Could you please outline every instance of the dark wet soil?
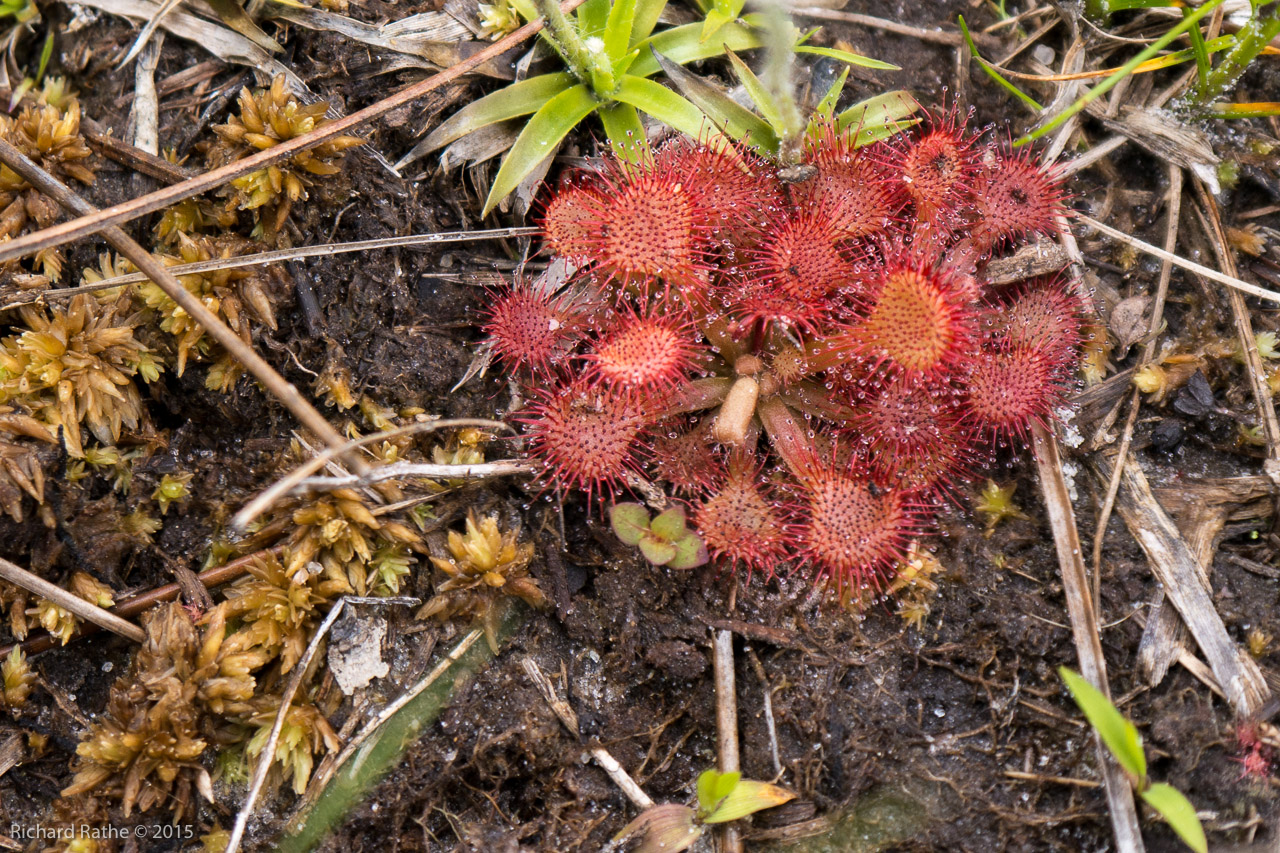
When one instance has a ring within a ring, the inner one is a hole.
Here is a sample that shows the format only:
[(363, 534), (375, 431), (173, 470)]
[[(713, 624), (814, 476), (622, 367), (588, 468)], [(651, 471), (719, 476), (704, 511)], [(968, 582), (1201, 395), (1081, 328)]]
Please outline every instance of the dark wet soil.
[[(465, 494), (523, 518), (526, 531), (542, 531), (534, 572), (560, 606), (530, 616), (497, 660), (459, 688), (447, 710), (321, 849), (332, 851), (598, 851), (636, 812), (587, 755), (589, 745), (603, 745), (657, 802), (688, 802), (693, 780), (717, 758), (709, 626), (733, 624), (743, 773), (751, 779), (775, 779), (798, 794), (794, 804), (758, 816), (746, 830), (747, 850), (1070, 851), (1109, 849), (1111, 834), (1090, 736), (1055, 674), (1059, 665), (1077, 666), (1053, 544), (1030, 463), (1012, 459), (988, 475), (1018, 485), (1017, 499), (1030, 518), (1006, 522), (989, 538), (967, 510), (945, 515), (931, 544), (945, 569), (923, 629), (906, 628), (887, 601), (854, 615), (827, 604), (799, 579), (767, 581), (656, 569), (619, 544), (575, 499), (563, 507), (566, 542), (553, 560), (558, 505), (508, 482)], [(513, 243), (334, 255), (291, 263), (278, 311), (279, 330), (257, 333), (258, 350), (302, 389), (327, 369), (346, 367), (356, 396), (445, 416), (501, 416), (510, 396), (498, 375), (451, 390), (471, 362), (485, 292), (470, 275), (508, 270), (523, 248)], [(228, 396), (205, 390), (200, 372), (151, 387), (150, 407), (167, 440), (136, 474), (142, 493), (171, 470), (197, 471), (191, 501), (169, 516), (153, 547), (115, 546), (105, 523), (122, 510), (108, 486), (88, 493), (54, 480), (47, 486), (56, 527), (0, 520), (0, 552), (60, 580), (85, 567), (118, 589), (143, 589), (171, 581), (170, 560), (197, 569), (228, 515), (279, 474), (294, 422), (250, 382)], [(1185, 791), (1220, 840), (1273, 839), (1277, 807), (1272, 787), (1242, 777), (1230, 712), (1180, 667), (1149, 690), (1134, 670), (1141, 623), (1156, 587), (1145, 558), (1113, 514), (1103, 554), (1102, 637), (1114, 695), (1146, 739), (1152, 775)], [(358, 151), (344, 174), (299, 208), (293, 242), (347, 241), (476, 226), (484, 167), (471, 174), (401, 180)], [(81, 721), (101, 711), (112, 676), (127, 667), (128, 643), (101, 639), (41, 654), (34, 664), (62, 701), (42, 692), (36, 707), (0, 727), (50, 735), (45, 752), (0, 777), (0, 815), (36, 821), (65, 784)], [(955, 49), (829, 23), (820, 38), (902, 65), (901, 72), (855, 70), (846, 96), (852, 101), (889, 88), (907, 88), (926, 104), (972, 104), (980, 121), (1021, 133), (1027, 113), (975, 71), (957, 86)], [(1261, 463), (1234, 446), (1235, 422), (1152, 408), (1134, 436), (1136, 453), (1157, 488), (1195, 478), (1257, 473)], [(348, 112), (372, 102), (419, 72), (367, 75), (385, 59), (326, 35), (294, 28), (280, 35), (289, 63), (314, 90)], [(1279, 583), (1227, 560), (1233, 554), (1262, 558), (1270, 522), (1243, 518), (1229, 527), (1213, 569), (1216, 602), (1229, 630), (1242, 642), (1252, 629), (1280, 637)], [(132, 88), (132, 72), (111, 71), (112, 45), (128, 44), (134, 30), (109, 17), (58, 44), (88, 115), (106, 123)], [(1124, 211), (1132, 232), (1159, 243), (1164, 167), (1132, 146), (1112, 161), (1126, 188), (1154, 200)], [(992, 20), (985, 6), (957, 3), (852, 3), (846, 8), (928, 28), (965, 13), (981, 25)], [(372, 147), (393, 161), (413, 144), (416, 130), (455, 108), (438, 99), (368, 129)], [(1099, 297), (1150, 289), (1157, 271), (1144, 261), (1127, 272), (1100, 242), (1100, 265), (1089, 270)], [(520, 667), (527, 656), (547, 672), (580, 718), (582, 738), (568, 736)], [(89, 198), (100, 207), (154, 188), (155, 183), (105, 161)], [(182, 92), (161, 103), (161, 146), (186, 144), (202, 108)], [(1103, 488), (1078, 464), (1076, 508), (1083, 542), (1091, 543)], [(421, 628), (402, 615), (392, 621), (406, 660), (433, 643), (444, 649), (457, 634)], [(161, 80), (205, 57), (171, 37), (156, 76)], [(1110, 181), (1090, 170), (1074, 186), (1081, 207), (1099, 206)], [(198, 815), (200, 831), (232, 821), (239, 801), (227, 796)], [(1247, 409), (1236, 372), (1212, 377), (1224, 402)], [(1175, 298), (1167, 317), (1177, 336), (1186, 317), (1216, 310)], [(1144, 820), (1150, 850), (1180, 849), (1164, 826)], [(1265, 193), (1247, 185), (1225, 200), (1227, 211), (1256, 204)], [(254, 849), (272, 850), (279, 823), (267, 818), (254, 832)], [(493, 81), (479, 80), (449, 90), (456, 104), (491, 88)], [(87, 243), (73, 250), (69, 269), (88, 264), (101, 248)], [(249, 82), (230, 66), (213, 76), (214, 88)], [(1184, 439), (1169, 451), (1154, 433), (1180, 430)], [(385, 14), (400, 17), (426, 8), (388, 3)], [(1262, 649), (1264, 666), (1280, 663), (1274, 645)], [(1175, 273), (1174, 294), (1198, 288)], [(425, 571), (409, 592), (429, 596)]]

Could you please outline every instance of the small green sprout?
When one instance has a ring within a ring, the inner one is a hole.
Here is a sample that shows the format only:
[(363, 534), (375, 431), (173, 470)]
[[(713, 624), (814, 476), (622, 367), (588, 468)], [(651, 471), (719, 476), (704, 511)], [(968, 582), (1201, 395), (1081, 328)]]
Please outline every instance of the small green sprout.
[(1133, 723), (1122, 715), (1108, 698), (1079, 674), (1065, 667), (1059, 667), (1059, 673), (1076, 703), (1127, 776), (1135, 791), (1144, 802), (1162, 816), (1183, 842), (1197, 853), (1207, 853), (1208, 847), (1203, 828), (1193, 806), (1181, 792), (1166, 783), (1152, 783), (1147, 774), (1147, 764), (1141, 737)]
[(188, 486), (193, 476), (191, 473), (180, 473), (175, 475), (164, 475), (152, 494), (151, 498), (159, 504), (162, 515), (166, 515), (170, 504), (184, 500), (190, 495)]
[(751, 146), (763, 155), (787, 167), (799, 163), (803, 140), (818, 133), (824, 122), (834, 122), (841, 131), (855, 125), (858, 129), (854, 144), (856, 148), (895, 134), (917, 122), (908, 119), (920, 106), (906, 91), (891, 91), (854, 105), (836, 116), (835, 108), (849, 73), (847, 67), (805, 118), (800, 113), (791, 69), (797, 54), (819, 55), (855, 66), (884, 70), (897, 70), (897, 66), (849, 52), (806, 44), (816, 30), (801, 34), (783, 14), (752, 16), (760, 22), (767, 53), (763, 74), (759, 76), (728, 46), (725, 50), (734, 74), (756, 109), (744, 107), (722, 90), (659, 53), (656, 60), (681, 93), (700, 108), (723, 134)]
[(613, 840), (614, 844), (637, 833), (643, 833), (643, 839), (636, 853), (678, 853), (689, 848), (701, 838), (706, 826), (739, 820), (756, 812), (783, 804), (794, 798), (793, 793), (770, 783), (742, 779), (740, 772), (720, 773), (712, 768), (701, 773), (696, 783), (697, 808), (676, 804), (659, 804), (648, 809), (625, 827)]
[(746, 50), (760, 45), (756, 36), (746, 24), (728, 20), (704, 35), (704, 24), (697, 22), (653, 33), (668, 0), (587, 0), (567, 18), (553, 0), (509, 0), (509, 5), (528, 21), (545, 16), (547, 24), (541, 35), (567, 66), (567, 70), (532, 76), (472, 102), (440, 125), (397, 164), (398, 168), (430, 152), (450, 144), (479, 129), (514, 118), (530, 116), (498, 170), (483, 210), (486, 216), (556, 151), (567, 134), (590, 115), (598, 115), (616, 155), (635, 161), (647, 152), (646, 134), (639, 117), (640, 111), (692, 137), (701, 136), (706, 118), (691, 102), (650, 79), (659, 69), (651, 51), (657, 51), (681, 64), (722, 55), (726, 49)]
[(665, 511), (651, 519), (648, 512), (642, 505), (634, 503), (619, 503), (610, 508), (610, 519), (614, 532), (625, 545), (638, 546), (645, 559), (655, 566), (668, 566), (675, 569), (691, 569), (706, 563), (709, 557), (705, 543), (695, 531), (688, 529), (683, 508), (677, 507)]
[(988, 518), (983, 536), (990, 538), (999, 524), (1004, 520), (1017, 518), (1025, 521), (1028, 517), (1012, 499), (1016, 489), (1016, 483), (1002, 487), (993, 480), (988, 480), (974, 508)]

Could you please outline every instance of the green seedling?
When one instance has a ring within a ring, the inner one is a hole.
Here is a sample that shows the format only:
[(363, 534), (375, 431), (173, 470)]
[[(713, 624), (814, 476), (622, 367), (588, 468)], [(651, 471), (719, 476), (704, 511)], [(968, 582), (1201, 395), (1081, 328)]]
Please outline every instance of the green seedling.
[(905, 91), (891, 91), (864, 101), (836, 114), (836, 106), (850, 71), (846, 68), (805, 119), (797, 107), (794, 86), (785, 71), (799, 54), (817, 55), (835, 59), (850, 65), (883, 70), (897, 70), (895, 65), (845, 51), (806, 45), (813, 32), (799, 34), (786, 20), (770, 23), (766, 33), (769, 50), (766, 73), (760, 77), (730, 48), (725, 49), (734, 75), (756, 109), (744, 107), (716, 85), (692, 73), (660, 54), (656, 57), (666, 75), (685, 97), (698, 106), (724, 135), (744, 143), (775, 162), (791, 166), (798, 162), (802, 138), (816, 134), (824, 121), (835, 121), (841, 130), (857, 125), (856, 148), (893, 135), (917, 122), (908, 118), (920, 108), (916, 101)]
[(1162, 816), (1183, 842), (1197, 853), (1207, 853), (1208, 847), (1203, 828), (1192, 805), (1182, 793), (1168, 783), (1152, 783), (1147, 774), (1147, 764), (1141, 737), (1132, 722), (1123, 716), (1108, 698), (1079, 674), (1065, 667), (1059, 667), (1059, 673), (1075, 701), (1104, 744), (1127, 775), (1135, 791), (1144, 802)]
[(676, 569), (691, 569), (706, 563), (709, 557), (706, 545), (698, 534), (687, 527), (683, 508), (677, 507), (667, 510), (652, 518), (642, 505), (634, 503), (620, 503), (610, 507), (610, 519), (614, 532), (624, 544), (638, 547), (647, 561), (656, 566), (666, 566)]
[(676, 804), (662, 804), (651, 807), (626, 826), (613, 840), (615, 844), (637, 833), (643, 833), (643, 840), (636, 853), (678, 853), (691, 847), (704, 834), (706, 826), (738, 820), (756, 812), (786, 803), (794, 798), (794, 794), (770, 783), (742, 779), (739, 772), (723, 773), (710, 769), (700, 774), (696, 783), (697, 805), (693, 807)]
[(439, 126), (397, 165), (404, 164), (487, 126), (523, 116), (530, 117), (504, 157), (483, 209), (486, 215), (556, 151), (567, 134), (590, 115), (597, 115), (616, 154), (625, 159), (638, 160), (648, 151), (639, 115), (640, 111), (679, 131), (699, 138), (707, 122), (699, 109), (683, 97), (650, 79), (660, 69), (651, 52), (656, 50), (679, 64), (722, 55), (726, 49), (745, 50), (759, 46), (759, 39), (745, 23), (726, 21), (704, 37), (703, 23), (694, 23), (653, 33), (667, 0), (587, 0), (567, 18), (552, 0), (511, 0), (511, 5), (528, 21), (544, 15), (547, 23), (542, 35), (569, 69), (529, 77), (472, 102)]

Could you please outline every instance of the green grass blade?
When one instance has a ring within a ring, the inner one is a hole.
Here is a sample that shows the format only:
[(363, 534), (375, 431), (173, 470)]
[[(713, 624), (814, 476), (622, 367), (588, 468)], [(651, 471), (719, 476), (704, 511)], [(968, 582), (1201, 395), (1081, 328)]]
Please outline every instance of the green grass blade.
[[(273, 848), (283, 853), (308, 853), (316, 848), (329, 831), (342, 823), (350, 811), (370, 793), (374, 785), (391, 770), (407, 748), (422, 735), (465, 687), (471, 677), (494, 657), (488, 645), (481, 637), (449, 663), (446, 659), (430, 684), (390, 717), (373, 734), (360, 749), (339, 767), (312, 807), (298, 818), (299, 828), (277, 839)], [(495, 639), (505, 643), (528, 618), (528, 608), (508, 603), (513, 600), (509, 598), (499, 603), (498, 621)]]
[(850, 65), (880, 70), (901, 70), (899, 66), (886, 62), (846, 51), (830, 48), (803, 45), (797, 47), (795, 52), (821, 56), (837, 60)]
[(1280, 115), (1280, 102), (1258, 102), (1256, 103), (1221, 103), (1213, 104), (1208, 107), (1208, 112), (1211, 117), (1221, 119), (1238, 119), (1268, 117)]
[(1182, 793), (1172, 786), (1164, 783), (1155, 783), (1139, 793), (1143, 800), (1163, 817), (1173, 830), (1185, 844), (1197, 853), (1208, 853), (1207, 841), (1203, 828), (1193, 806)]
[(651, 76), (659, 70), (658, 63), (646, 48), (651, 47), (673, 62), (682, 65), (694, 61), (723, 55), (726, 48), (739, 51), (761, 47), (761, 42), (757, 35), (742, 24), (734, 22), (724, 26), (712, 38), (705, 42), (700, 41), (701, 23), (694, 23), (666, 30), (640, 43), (642, 54), (630, 70), (630, 74), (642, 77)]
[(650, 36), (667, 4), (667, 0), (638, 0), (629, 44), (633, 47)]
[(486, 201), (482, 216), (487, 216), (496, 205), (516, 188), (520, 183), (542, 160), (553, 152), (569, 131), (599, 107), (600, 103), (585, 85), (579, 84), (565, 90), (545, 103), (530, 119), (503, 161)]
[(780, 138), (786, 131), (786, 122), (781, 110), (772, 93), (754, 73), (745, 62), (731, 50), (727, 48), (725, 52), (731, 63), (733, 72), (755, 104), (761, 115)]
[(605, 51), (611, 63), (615, 64), (628, 53), (638, 0), (615, 0), (608, 17), (603, 36)]
[(619, 159), (631, 162), (640, 162), (649, 149), (643, 126), (634, 107), (626, 104), (612, 104), (601, 108), (598, 112), (612, 150)]
[(1050, 121), (1015, 142), (1015, 146), (1021, 146), (1041, 137), (1053, 130), (1081, 111), (1090, 103), (1109, 91), (1139, 65), (1156, 54), (1189, 29), (1197, 25), (1199, 20), (1223, 4), (1224, 0), (1210, 0), (1187, 16), (1177, 25), (1127, 62), (1101, 83), (1089, 90), (1066, 109)]
[(657, 59), (668, 79), (716, 125), (719, 130), (728, 136), (772, 155), (777, 153), (779, 141), (772, 128), (758, 116), (735, 101), (717, 87), (658, 54)]
[(989, 76), (998, 84), (1016, 97), (1033, 110), (1038, 113), (1043, 111), (1043, 106), (1019, 89), (1002, 75), (991, 65), (981, 58), (962, 14), (958, 19), (958, 23), (973, 58), (985, 72)]
[(482, 127), (512, 118), (535, 113), (551, 99), (576, 83), (576, 79), (570, 72), (557, 72), (531, 78), (503, 88), (469, 104), (440, 125), (415, 149), (421, 155), (444, 146)]
[(837, 127), (843, 131), (854, 125), (858, 128), (854, 146), (859, 147), (893, 135), (917, 122), (906, 120), (921, 108), (919, 103), (905, 90), (894, 90), (863, 101), (848, 108), (837, 116)]
[[(1188, 32), (1191, 43), (1191, 50), (1196, 60), (1198, 85), (1201, 89), (1206, 85), (1207, 77), (1212, 69), (1210, 55), (1203, 34), (1198, 27), (1192, 27)], [(1188, 10), (1184, 9), (1184, 18)]]
[(1141, 785), (1146, 776), (1146, 761), (1140, 737), (1134, 724), (1123, 716), (1103, 693), (1077, 673), (1065, 667), (1060, 667), (1059, 672), (1073, 698), (1089, 722), (1121, 766)]
[(850, 68), (845, 68), (839, 78), (835, 81), (815, 108), (814, 113), (815, 118), (828, 119), (833, 119), (836, 105), (841, 94), (850, 72)]
[(610, 0), (587, 0), (575, 11), (578, 33), (584, 38), (595, 36), (601, 36), (607, 22), (610, 12)]
[(1246, 24), (1236, 35), (1236, 44), (1221, 60), (1218, 66), (1207, 75), (1203, 85), (1197, 87), (1192, 103), (1202, 107), (1218, 97), (1235, 83), (1253, 60), (1280, 32), (1280, 10), (1273, 7), (1269, 15), (1263, 16), (1260, 11), (1261, 4), (1254, 4), (1254, 13)]
[[(707, 128), (715, 129), (706, 115), (687, 99), (676, 92), (653, 81), (627, 74), (622, 80), (615, 95), (617, 100), (634, 107), (675, 129), (695, 139), (708, 140)], [(710, 138), (720, 137), (720, 133), (716, 132)]]

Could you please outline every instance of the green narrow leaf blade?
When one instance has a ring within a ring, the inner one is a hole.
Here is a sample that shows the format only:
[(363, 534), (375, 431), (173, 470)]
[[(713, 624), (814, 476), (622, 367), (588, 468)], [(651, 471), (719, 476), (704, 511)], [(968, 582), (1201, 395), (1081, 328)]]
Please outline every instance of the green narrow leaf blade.
[(667, 4), (667, 0), (637, 0), (637, 6), (634, 18), (630, 40), (630, 46), (635, 47), (642, 41), (649, 38)]
[(794, 799), (795, 794), (778, 786), (759, 781), (749, 780), (742, 780), (722, 798), (720, 804), (713, 813), (704, 818), (704, 823), (713, 824), (733, 821), (762, 810), (780, 805)]
[[(692, 138), (708, 141), (707, 129), (710, 123), (707, 117), (691, 102), (679, 94), (653, 81), (626, 74), (615, 94), (616, 100), (634, 107)], [(719, 132), (712, 134), (712, 138), (720, 136)]]
[(467, 105), (436, 128), (415, 149), (419, 156), (447, 145), (480, 128), (515, 117), (535, 113), (551, 99), (577, 82), (570, 72), (559, 72), (538, 76), (507, 86)]
[(649, 146), (644, 128), (634, 107), (626, 104), (611, 104), (600, 109), (599, 114), (612, 151), (620, 159), (627, 162), (641, 162), (649, 151)]
[(530, 119), (503, 161), (486, 201), (482, 216), (487, 216), (497, 204), (515, 189), (520, 183), (542, 160), (553, 152), (569, 131), (601, 105), (586, 86), (580, 84), (567, 89), (546, 102)]
[(658, 54), (657, 59), (669, 80), (714, 123), (719, 130), (733, 139), (744, 142), (771, 154), (777, 151), (779, 143), (776, 134), (770, 126), (758, 116), (738, 103), (714, 85)]
[(1042, 112), (1043, 108), (1040, 104), (1028, 95), (1024, 93), (1002, 75), (992, 66), (981, 58), (962, 14), (958, 19), (958, 24), (966, 41), (972, 57), (989, 77), (990, 77), (999, 85), (1015, 96), (1037, 113)]
[[(701, 41), (701, 23), (688, 24), (663, 31), (636, 45), (643, 48), (651, 47), (676, 64), (684, 65), (690, 62), (723, 55), (726, 48), (739, 51), (761, 47), (761, 41), (755, 33), (740, 23), (734, 22), (724, 26), (711, 38), (705, 42)], [(658, 62), (647, 49), (642, 49), (641, 56), (631, 68), (629, 73), (642, 77), (651, 76), (659, 70)]]
[(1059, 673), (1076, 703), (1121, 766), (1137, 780), (1145, 780), (1147, 767), (1141, 739), (1134, 724), (1123, 716), (1103, 693), (1077, 673), (1065, 667), (1059, 667)]
[(780, 137), (786, 130), (786, 122), (772, 94), (764, 85), (744, 61), (729, 48), (725, 52), (730, 61), (735, 75), (746, 90), (748, 95), (756, 105), (761, 115)]
[(1201, 823), (1193, 806), (1182, 793), (1172, 786), (1165, 783), (1154, 783), (1139, 794), (1143, 800), (1163, 817), (1173, 830), (1185, 844), (1197, 853), (1207, 853), (1208, 849), (1207, 840)]
[(905, 121), (920, 108), (919, 103), (905, 90), (894, 90), (863, 101), (848, 108), (837, 116), (837, 126), (843, 131), (854, 125), (858, 128), (853, 147), (860, 147), (878, 139), (886, 138), (915, 123)]
[(901, 70), (899, 66), (883, 61), (864, 56), (847, 51), (831, 48), (803, 45), (796, 48), (796, 52), (822, 56), (840, 61), (850, 65), (881, 70)]
[(579, 33), (583, 38), (594, 36), (600, 36), (607, 22), (610, 10), (610, 0), (587, 0), (577, 9), (575, 16), (577, 21)]
[(713, 768), (703, 771), (698, 777), (696, 783), (696, 792), (699, 805), (704, 812), (709, 812), (716, 804), (717, 798), (715, 793), (719, 772)]
[(705, 42), (717, 33), (721, 28), (732, 20), (728, 14), (720, 9), (716, 8), (708, 12), (704, 20), (700, 40)]
[(815, 108), (814, 112), (815, 118), (829, 119), (833, 118), (836, 105), (841, 94), (850, 72), (850, 68), (845, 68), (839, 78), (835, 81)]
[(615, 0), (609, 14), (603, 35), (605, 51), (611, 63), (617, 63), (628, 51), (638, 0)]
[(1047, 122), (1014, 142), (1015, 147), (1025, 145), (1049, 133), (1080, 112), (1090, 103), (1107, 92), (1132, 72), (1134, 68), (1151, 58), (1190, 28), (1197, 25), (1202, 18), (1222, 5), (1225, 0), (1208, 0), (1158, 39), (1137, 54), (1103, 81), (1086, 92), (1064, 110)]

